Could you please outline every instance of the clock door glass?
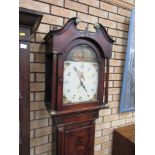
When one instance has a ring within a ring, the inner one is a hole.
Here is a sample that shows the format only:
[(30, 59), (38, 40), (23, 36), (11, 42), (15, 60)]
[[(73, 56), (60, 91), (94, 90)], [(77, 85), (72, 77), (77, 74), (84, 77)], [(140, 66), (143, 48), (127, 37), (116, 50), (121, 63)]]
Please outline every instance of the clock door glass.
[(77, 104), (83, 102), (93, 102), (97, 100), (98, 82), (98, 74), (99, 66), (97, 62), (96, 54), (93, 50), (92, 48), (87, 45), (81, 45), (74, 47), (70, 52), (67, 59), (64, 63), (64, 71), (63, 78), (64, 76), (63, 83), (63, 104)]

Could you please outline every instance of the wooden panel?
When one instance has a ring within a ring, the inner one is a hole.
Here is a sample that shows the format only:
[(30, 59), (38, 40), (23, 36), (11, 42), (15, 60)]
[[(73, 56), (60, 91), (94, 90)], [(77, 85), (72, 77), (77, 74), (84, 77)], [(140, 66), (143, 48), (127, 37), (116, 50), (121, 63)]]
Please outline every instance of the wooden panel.
[(35, 11), (23, 8), (20, 8), (19, 11), (19, 24), (20, 28), (19, 33), (19, 117), (20, 125), (19, 129), (20, 133), (19, 140), (19, 151), (20, 155), (29, 155), (30, 153), (30, 96), (30, 70), (30, 58), (29, 54), (30, 48), (30, 34), (36, 30), (37, 29), (42, 18), (42, 14), (39, 13)]
[(66, 124), (62, 125), (64, 126), (59, 126), (57, 132), (57, 151), (58, 155), (93, 155), (94, 151), (94, 135), (95, 127), (94, 120), (86, 120), (88, 121), (78, 123)]
[[(29, 77), (30, 79), (29, 70), (29, 42), (21, 41), (19, 43), (20, 47), (22, 43), (23, 46), (28, 48), (19, 48), (19, 88), (20, 86), (19, 95), (19, 111), (20, 129), (20, 155), (26, 155), (30, 154), (30, 118), (30, 108), (29, 101), (30, 103), (29, 96)], [(28, 34), (28, 29), (27, 32)], [(29, 32), (30, 34), (30, 31)]]
[(20, 27), (19, 38), (20, 41), (30, 41), (30, 28), (25, 26), (21, 26), (23, 27)]
[(135, 142), (134, 144), (135, 138), (135, 128), (134, 124), (132, 125), (131, 125), (119, 128), (115, 130), (114, 129), (113, 142), (112, 155), (134, 155), (135, 153)]
[(65, 133), (65, 146), (69, 146), (70, 147), (65, 147), (65, 155), (84, 155), (89, 154), (89, 155), (91, 154), (89, 148), (90, 143), (92, 143), (91, 140), (91, 136), (90, 138), (91, 132), (91, 127), (84, 127), (86, 128), (82, 128), (78, 130), (79, 129), (72, 130)]

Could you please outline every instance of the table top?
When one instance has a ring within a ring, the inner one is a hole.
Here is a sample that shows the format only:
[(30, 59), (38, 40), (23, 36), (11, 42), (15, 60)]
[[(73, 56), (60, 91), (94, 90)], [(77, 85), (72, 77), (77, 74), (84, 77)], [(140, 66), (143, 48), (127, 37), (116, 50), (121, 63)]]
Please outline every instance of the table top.
[(135, 124), (130, 125), (121, 127), (120, 127), (116, 129), (115, 128), (115, 132), (117, 132), (123, 136), (128, 139), (132, 142), (135, 143)]

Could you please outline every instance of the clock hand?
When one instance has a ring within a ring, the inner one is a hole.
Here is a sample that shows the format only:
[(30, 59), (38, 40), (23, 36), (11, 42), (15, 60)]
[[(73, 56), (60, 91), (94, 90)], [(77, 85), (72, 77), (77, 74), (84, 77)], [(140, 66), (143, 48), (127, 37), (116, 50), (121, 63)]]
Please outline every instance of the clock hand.
[(74, 69), (77, 73), (79, 78), (81, 79), (82, 78), (85, 82), (85, 79), (82, 73), (78, 70), (77, 69), (75, 66)]
[(89, 98), (89, 95), (86, 88), (85, 87), (82, 81), (80, 79), (80, 83), (86, 92)]

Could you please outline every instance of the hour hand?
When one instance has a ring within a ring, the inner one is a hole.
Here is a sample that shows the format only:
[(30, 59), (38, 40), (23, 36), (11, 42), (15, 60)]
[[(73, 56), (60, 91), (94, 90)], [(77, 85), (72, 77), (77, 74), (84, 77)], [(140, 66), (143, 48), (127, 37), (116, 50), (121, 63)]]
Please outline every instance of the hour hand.
[(79, 78), (81, 79), (82, 78), (85, 82), (85, 79), (82, 73), (78, 70), (77, 69), (75, 66), (74, 69), (77, 73)]

